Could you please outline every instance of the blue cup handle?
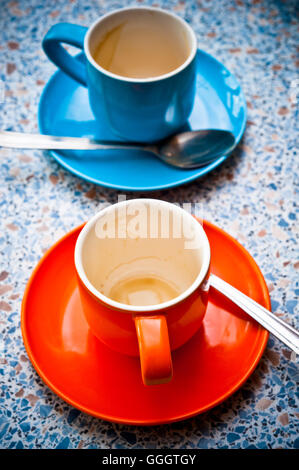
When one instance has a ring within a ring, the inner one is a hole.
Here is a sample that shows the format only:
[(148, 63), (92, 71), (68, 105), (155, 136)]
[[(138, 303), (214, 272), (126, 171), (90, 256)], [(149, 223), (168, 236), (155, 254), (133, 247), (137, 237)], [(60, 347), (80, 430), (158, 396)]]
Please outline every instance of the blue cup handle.
[(65, 43), (77, 47), (83, 50), (84, 46), (84, 38), (88, 28), (82, 26), (69, 23), (59, 23), (51, 27), (42, 42), (42, 46), (46, 54), (51, 61), (64, 72), (83, 85), (87, 87), (86, 76), (86, 65), (70, 55), (60, 43)]

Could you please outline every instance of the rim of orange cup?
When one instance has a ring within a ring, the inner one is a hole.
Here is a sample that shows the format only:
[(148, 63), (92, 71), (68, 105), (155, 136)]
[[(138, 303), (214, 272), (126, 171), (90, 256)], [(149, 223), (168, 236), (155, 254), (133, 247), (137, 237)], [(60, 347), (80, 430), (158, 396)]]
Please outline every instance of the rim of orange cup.
[[(138, 313), (149, 313), (160, 312), (182, 302), (186, 299), (202, 284), (206, 277), (209, 270), (210, 264), (211, 254), (209, 242), (206, 234), (202, 226), (195, 217), (180, 207), (166, 201), (149, 198), (139, 198), (119, 202), (101, 210), (88, 221), (80, 233), (77, 240), (75, 248), (75, 265), (78, 276), (85, 287), (91, 294), (107, 306), (127, 314)], [(183, 217), (187, 217), (197, 233), (199, 234), (201, 243), (199, 248), (202, 252), (202, 258), (201, 269), (193, 283), (182, 293), (169, 301), (154, 305), (142, 306), (136, 306), (124, 304), (113, 300), (98, 291), (89, 280), (85, 272), (82, 261), (82, 253), (83, 245), (89, 232), (94, 228), (96, 223), (101, 217), (110, 213), (116, 212), (118, 208), (134, 203), (152, 204), (153, 205), (167, 207), (172, 211), (179, 213)]]

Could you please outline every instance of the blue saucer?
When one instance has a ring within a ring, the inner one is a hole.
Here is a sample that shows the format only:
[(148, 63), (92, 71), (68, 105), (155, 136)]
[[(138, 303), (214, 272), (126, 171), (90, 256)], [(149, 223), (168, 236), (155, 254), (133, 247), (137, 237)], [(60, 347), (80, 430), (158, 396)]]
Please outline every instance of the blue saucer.
[[(221, 164), (228, 156), (220, 157), (212, 163), (202, 168), (186, 170), (175, 168), (165, 164), (153, 155), (142, 151), (110, 150), (108, 151), (51, 151), (52, 156), (65, 168), (79, 177), (95, 184), (124, 191), (154, 191), (173, 187), (190, 182), (208, 173)], [(188, 122), (190, 130), (209, 128), (230, 130), (235, 136), (237, 145), (241, 138), (246, 124), (246, 102), (241, 88), (235, 77), (220, 63), (210, 55), (198, 49), (198, 62), (197, 94), (193, 111)], [(44, 134), (71, 136), (81, 136), (106, 140), (115, 140), (115, 136), (104, 122), (97, 126), (89, 105), (87, 89), (68, 77), (62, 71), (57, 71), (51, 78), (45, 87), (40, 100), (38, 112), (38, 121), (40, 132)], [(78, 57), (84, 61), (82, 52)]]

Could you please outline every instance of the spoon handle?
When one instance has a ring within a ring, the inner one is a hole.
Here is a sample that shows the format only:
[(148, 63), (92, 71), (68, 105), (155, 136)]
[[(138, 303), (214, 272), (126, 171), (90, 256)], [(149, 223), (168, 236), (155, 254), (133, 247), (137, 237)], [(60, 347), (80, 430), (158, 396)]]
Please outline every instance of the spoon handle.
[(8, 131), (0, 131), (0, 147), (30, 149), (53, 150), (63, 149), (66, 150), (94, 150), (117, 149), (141, 149), (150, 151), (150, 149), (144, 146), (132, 143), (120, 143), (104, 141), (103, 142), (92, 139), (80, 137), (65, 137), (35, 134), (23, 133)]
[(215, 275), (211, 274), (210, 279), (210, 285), (223, 294), (231, 300), (253, 318), (260, 324), (280, 340), (297, 354), (299, 354), (299, 333), (292, 327), (265, 308), (235, 288)]

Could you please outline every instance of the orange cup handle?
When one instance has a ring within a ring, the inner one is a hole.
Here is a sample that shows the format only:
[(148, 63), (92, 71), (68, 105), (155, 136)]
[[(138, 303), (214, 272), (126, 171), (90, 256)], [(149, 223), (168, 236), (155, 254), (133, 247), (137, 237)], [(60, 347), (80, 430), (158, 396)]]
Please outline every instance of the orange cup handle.
[(172, 377), (172, 365), (171, 352), (169, 340), (167, 324), (165, 316), (161, 315), (157, 315), (153, 316), (135, 316), (135, 323), (139, 347), (140, 358), (143, 383), (146, 385), (152, 385), (165, 383), (170, 381)]

